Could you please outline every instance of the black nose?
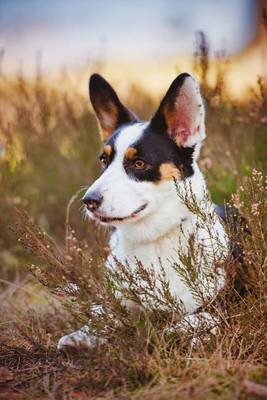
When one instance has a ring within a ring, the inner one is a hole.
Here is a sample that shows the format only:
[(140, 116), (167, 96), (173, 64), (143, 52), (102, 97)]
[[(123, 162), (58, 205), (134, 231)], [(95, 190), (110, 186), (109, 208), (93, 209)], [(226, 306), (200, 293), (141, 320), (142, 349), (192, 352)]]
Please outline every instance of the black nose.
[(83, 197), (82, 200), (87, 206), (89, 210), (94, 211), (96, 211), (100, 206), (103, 200), (103, 197), (100, 192), (94, 191), (92, 192), (90, 192)]

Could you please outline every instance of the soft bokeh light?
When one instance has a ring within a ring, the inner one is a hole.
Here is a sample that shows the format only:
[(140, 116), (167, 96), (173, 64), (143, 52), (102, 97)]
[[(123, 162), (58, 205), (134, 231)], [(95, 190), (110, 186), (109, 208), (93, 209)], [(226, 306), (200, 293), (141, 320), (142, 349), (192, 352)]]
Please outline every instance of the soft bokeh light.
[(84, 61), (93, 57), (107, 57), (108, 60), (119, 59), (123, 61), (139, 59), (149, 59), (187, 55), (191, 55), (194, 50), (194, 32), (200, 30), (205, 32), (209, 38), (213, 52), (224, 49), (229, 55), (241, 51), (249, 44), (256, 34), (257, 22), (257, 2), (252, 0), (242, 0), (228, 1), (218, 0), (190, 1), (158, 0), (148, 1), (136, 0), (132, 2), (123, 0), (91, 0), (87, 2), (80, 0), (74, 2), (61, 0), (43, 2), (39, 0), (12, 0), (1, 2), (1, 23), (0, 32), (2, 39), (2, 45), (7, 48), (8, 57), (15, 63), (21, 60), (28, 65), (34, 61), (35, 52), (42, 48), (44, 66), (55, 66)]
[[(170, 0), (129, 1), (121, 0), (92, 0), (88, 1), (50, 0), (44, 2), (40, 0), (2, 0), (0, 4), (0, 46), (6, 52), (1, 67), (7, 73), (15, 73), (21, 69), (26, 76), (32, 76), (38, 68), (42, 67), (42, 73), (55, 76), (63, 67), (79, 76), (81, 90), (85, 93), (88, 74), (93, 70), (101, 71), (110, 79), (117, 82), (122, 91), (127, 90), (131, 83), (139, 84), (153, 95), (161, 93), (178, 71), (187, 70), (192, 71), (192, 56), (195, 50), (195, 35), (198, 30), (204, 32), (209, 43), (211, 60), (220, 52), (230, 59), (232, 66), (228, 79), (228, 85), (232, 95), (241, 96), (255, 83), (258, 75), (263, 75), (265, 70), (262, 59), (262, 49), (260, 36), (260, 0), (215, 1), (207, 0), (198, 1)], [(212, 69), (208, 78), (213, 79)]]

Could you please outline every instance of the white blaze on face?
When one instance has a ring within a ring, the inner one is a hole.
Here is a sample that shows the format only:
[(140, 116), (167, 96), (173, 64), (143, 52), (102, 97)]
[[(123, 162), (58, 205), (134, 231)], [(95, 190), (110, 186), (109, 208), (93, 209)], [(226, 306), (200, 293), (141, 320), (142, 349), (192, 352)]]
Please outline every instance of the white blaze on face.
[[(155, 185), (149, 182), (138, 182), (127, 175), (123, 164), (126, 152), (129, 147), (138, 141), (142, 135), (148, 123), (136, 123), (136, 124), (123, 128), (116, 139), (115, 144), (115, 155), (113, 160), (106, 170), (94, 183), (88, 190), (87, 193), (94, 191), (100, 192), (103, 196), (103, 201), (100, 207), (97, 211), (101, 216), (109, 218), (124, 218), (129, 216), (145, 204), (149, 204), (153, 198), (154, 187)], [(145, 215), (147, 211), (145, 209), (143, 214)], [(89, 216), (93, 216), (90, 212)]]

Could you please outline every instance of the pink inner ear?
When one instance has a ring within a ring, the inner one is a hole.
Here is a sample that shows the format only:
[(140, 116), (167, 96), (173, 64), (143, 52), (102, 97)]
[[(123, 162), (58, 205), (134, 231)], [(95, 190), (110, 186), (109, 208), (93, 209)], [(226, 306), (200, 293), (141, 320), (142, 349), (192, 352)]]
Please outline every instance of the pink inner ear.
[(179, 127), (178, 125), (178, 129), (176, 131), (176, 140), (180, 145), (184, 145), (188, 139), (190, 135), (190, 130), (181, 126)]
[(173, 135), (174, 138), (176, 142), (180, 145), (185, 145), (188, 139), (191, 135), (194, 135), (200, 132), (200, 125), (199, 125), (192, 131), (188, 128), (182, 127), (184, 126), (179, 126), (177, 127), (175, 135)]
[(184, 145), (188, 139), (191, 134), (191, 122), (188, 116), (184, 112), (183, 114), (179, 112), (178, 111), (177, 115), (173, 116), (169, 122), (169, 127), (171, 135), (171, 136), (175, 141), (178, 145)]
[(170, 112), (166, 114), (167, 122), (171, 136), (175, 141), (179, 145), (184, 146), (188, 140), (190, 136), (194, 135), (200, 132), (200, 125), (194, 127), (194, 123), (196, 119), (196, 112), (194, 108), (193, 104), (188, 101), (188, 97), (184, 96), (175, 104), (175, 109)]

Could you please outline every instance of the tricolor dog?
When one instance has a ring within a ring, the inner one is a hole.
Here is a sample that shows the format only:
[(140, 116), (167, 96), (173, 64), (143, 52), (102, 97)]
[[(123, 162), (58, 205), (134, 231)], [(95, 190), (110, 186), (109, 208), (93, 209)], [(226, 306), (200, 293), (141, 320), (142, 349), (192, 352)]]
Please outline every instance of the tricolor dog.
[[(137, 258), (147, 269), (152, 267), (160, 273), (160, 265), (164, 268), (172, 295), (182, 301), (188, 317), (193, 314), (201, 305), (173, 267), (173, 262), (180, 263), (178, 248), (186, 251), (190, 237), (194, 236), (195, 242), (202, 247), (202, 252), (195, 260), (200, 270), (206, 266), (208, 258), (211, 269), (217, 261), (226, 257), (228, 250), (227, 236), (221, 219), (216, 215), (213, 220), (212, 235), (203, 227), (199, 226), (197, 217), (179, 197), (174, 183), (184, 191), (185, 184), (191, 189), (191, 193), (200, 204), (205, 201), (205, 213), (213, 212), (214, 208), (206, 194), (206, 183), (198, 165), (198, 158), (202, 142), (205, 137), (205, 110), (199, 87), (195, 79), (187, 73), (182, 73), (173, 81), (152, 119), (148, 122), (142, 122), (121, 103), (116, 93), (106, 80), (96, 74), (91, 77), (89, 86), (90, 98), (100, 126), (102, 140), (104, 144), (100, 156), (103, 171), (100, 177), (89, 187), (83, 198), (88, 216), (102, 224), (115, 227), (110, 240), (111, 252), (107, 261), (109, 267), (116, 268), (116, 259), (134, 269)], [(89, 328), (65, 336), (59, 340), (58, 347), (84, 344), (90, 346), (92, 343), (88, 335)], [(217, 272), (217, 278), (210, 283), (203, 272), (204, 286), (208, 293), (216, 293), (224, 284), (223, 274)]]

